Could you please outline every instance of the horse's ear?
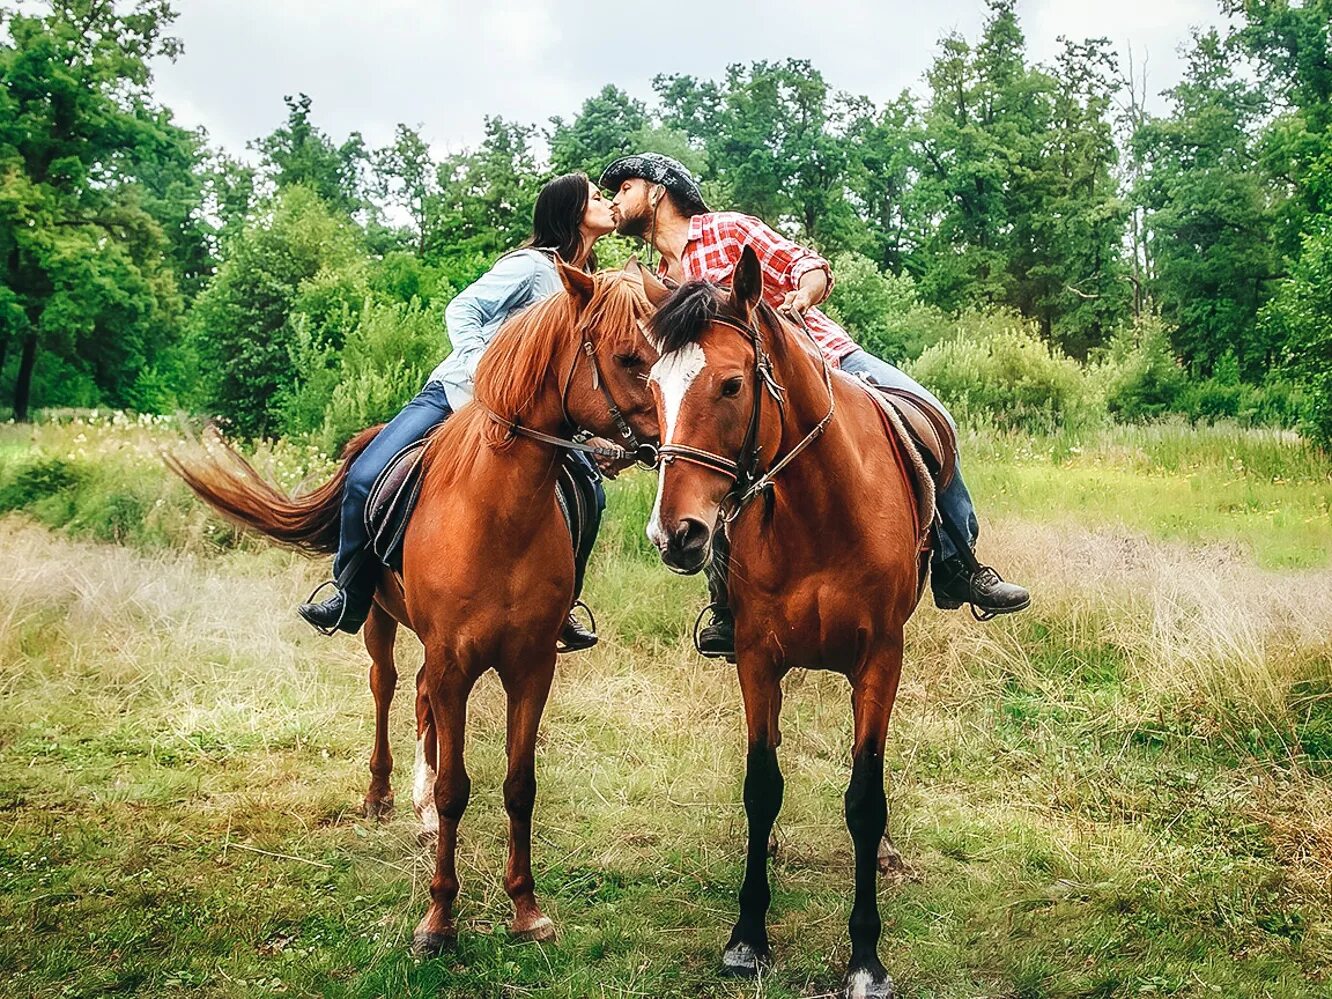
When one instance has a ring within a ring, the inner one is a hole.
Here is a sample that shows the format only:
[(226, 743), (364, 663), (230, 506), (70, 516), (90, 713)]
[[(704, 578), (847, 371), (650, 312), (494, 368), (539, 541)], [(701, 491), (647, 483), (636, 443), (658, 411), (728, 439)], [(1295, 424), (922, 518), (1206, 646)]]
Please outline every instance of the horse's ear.
[(594, 276), (581, 269), (568, 264), (556, 254), (555, 259), (558, 273), (564, 287), (574, 300), (579, 312), (592, 300), (595, 287)]
[(761, 300), (763, 292), (763, 277), (757, 255), (751, 246), (746, 245), (734, 270), (732, 278), (731, 305), (738, 314), (748, 317)]
[(668, 287), (640, 264), (636, 255), (632, 255), (626, 264), (625, 271), (635, 276), (642, 284), (647, 298), (652, 305), (659, 308), (672, 293)]

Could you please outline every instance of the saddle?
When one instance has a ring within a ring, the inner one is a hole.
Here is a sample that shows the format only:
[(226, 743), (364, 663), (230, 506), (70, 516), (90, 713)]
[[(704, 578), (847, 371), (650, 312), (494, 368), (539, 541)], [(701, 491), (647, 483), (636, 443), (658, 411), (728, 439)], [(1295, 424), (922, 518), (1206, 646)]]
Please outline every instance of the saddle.
[[(429, 439), (424, 439), (408, 446), (396, 454), (376, 479), (369, 492), (365, 510), (365, 522), (371, 550), (383, 565), (398, 573), (402, 571), (403, 543), (409, 520), (419, 497), (423, 476), (420, 462)], [(559, 468), (556, 489), (557, 502), (575, 552), (579, 553), (591, 545), (597, 525), (598, 512), (595, 487), (591, 478), (582, 468), (574, 466), (578, 460), (569, 455)]]
[(925, 400), (902, 389), (872, 385), (881, 401), (891, 407), (901, 421), (907, 433), (920, 450), (939, 491), (947, 489), (955, 475), (958, 445), (955, 431), (943, 411)]

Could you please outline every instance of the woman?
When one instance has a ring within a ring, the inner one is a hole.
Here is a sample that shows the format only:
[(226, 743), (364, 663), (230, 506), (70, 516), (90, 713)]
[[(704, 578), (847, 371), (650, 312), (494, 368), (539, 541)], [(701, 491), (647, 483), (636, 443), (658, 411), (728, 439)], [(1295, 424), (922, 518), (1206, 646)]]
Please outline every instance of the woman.
[[(492, 269), (454, 298), (444, 314), (453, 351), (431, 374), (422, 390), (385, 426), (351, 467), (343, 491), (340, 543), (334, 563), (336, 593), (324, 602), (303, 604), (298, 611), (303, 618), (324, 633), (358, 631), (369, 613), (380, 565), (368, 548), (363, 515), (370, 487), (395, 454), (422, 437), (472, 398), (472, 382), (481, 356), (506, 319), (518, 311), (561, 290), (554, 257), (589, 271), (595, 269), (594, 243), (616, 227), (610, 204), (583, 173), (570, 173), (549, 181), (541, 190), (535, 204), (532, 235), (521, 248), (498, 259)], [(565, 651), (587, 648), (596, 643), (596, 635), (581, 627), (571, 614), (560, 640)], [(581, 466), (594, 481), (598, 478), (595, 468), (578, 454)], [(580, 589), (586, 560), (580, 559), (576, 578)], [(600, 507), (605, 503), (599, 481), (596, 488)]]

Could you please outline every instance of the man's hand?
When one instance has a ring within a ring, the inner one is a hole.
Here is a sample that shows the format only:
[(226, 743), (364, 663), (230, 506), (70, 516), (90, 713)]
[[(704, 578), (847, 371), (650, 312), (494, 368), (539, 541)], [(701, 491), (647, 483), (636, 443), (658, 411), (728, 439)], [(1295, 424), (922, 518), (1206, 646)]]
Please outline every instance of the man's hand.
[[(592, 456), (596, 465), (601, 473), (608, 479), (615, 479), (619, 472), (633, 464), (633, 459), (617, 460), (605, 455), (597, 454)], [(585, 442), (590, 446), (608, 449), (618, 447), (615, 443), (607, 439), (598, 437), (592, 437)]]
[(783, 300), (781, 310), (793, 310), (802, 316), (815, 305), (813, 296), (806, 288), (800, 289), (787, 293)]

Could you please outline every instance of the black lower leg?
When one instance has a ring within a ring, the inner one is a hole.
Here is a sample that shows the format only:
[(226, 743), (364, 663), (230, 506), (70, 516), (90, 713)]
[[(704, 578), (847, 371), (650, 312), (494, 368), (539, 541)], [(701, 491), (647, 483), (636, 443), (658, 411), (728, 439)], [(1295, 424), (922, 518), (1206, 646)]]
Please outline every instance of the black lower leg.
[(767, 865), (769, 837), (781, 806), (784, 782), (779, 768), (775, 748), (765, 745), (754, 745), (749, 749), (744, 787), (744, 798), (748, 827), (748, 838), (745, 874), (739, 896), (739, 916), (728, 945), (728, 951), (740, 944), (748, 946), (756, 957), (767, 957), (769, 949), (766, 927), (766, 915), (770, 902)]
[(724, 530), (714, 531), (712, 556), (706, 571), (710, 601), (719, 616), (729, 615), (729, 543)]
[(855, 858), (855, 898), (849, 922), (851, 945), (850, 971), (867, 970), (879, 975), (884, 972), (877, 954), (877, 946), (881, 930), (881, 925), (876, 896), (878, 861), (878, 849), (886, 827), (887, 807), (883, 784), (884, 761), (881, 753), (866, 751), (854, 757), (851, 778), (845, 797), (846, 821), (853, 841)]

